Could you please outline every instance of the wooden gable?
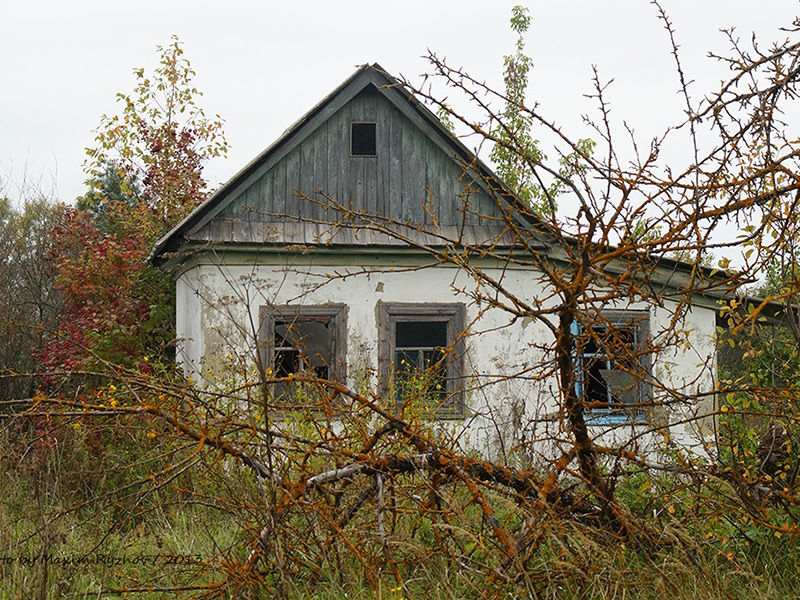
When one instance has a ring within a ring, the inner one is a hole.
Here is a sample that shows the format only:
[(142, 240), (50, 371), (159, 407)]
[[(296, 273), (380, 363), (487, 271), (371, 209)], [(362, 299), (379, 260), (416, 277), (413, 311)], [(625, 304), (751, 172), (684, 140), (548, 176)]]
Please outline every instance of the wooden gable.
[[(508, 244), (504, 213), (512, 211), (508, 192), (482, 164), (392, 78), (375, 65), (362, 67), (234, 178), (157, 244), (153, 256), (176, 249), (184, 242), (235, 244), (279, 244), (402, 245), (407, 237), (423, 243), (436, 243), (438, 236), (459, 237), (467, 244)], [(375, 153), (369, 156), (351, 155), (351, 129), (353, 123), (375, 123)], [(379, 231), (374, 222), (401, 223), (392, 227), (398, 235)], [(335, 204), (345, 205), (350, 218), (345, 219)], [(373, 226), (361, 226), (373, 216)]]

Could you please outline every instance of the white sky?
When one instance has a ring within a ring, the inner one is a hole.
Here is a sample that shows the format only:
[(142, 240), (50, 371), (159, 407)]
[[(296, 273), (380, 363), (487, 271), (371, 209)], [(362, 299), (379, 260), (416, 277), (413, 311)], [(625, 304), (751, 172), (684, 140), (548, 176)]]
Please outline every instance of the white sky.
[[(170, 34), (177, 33), (197, 74), (196, 84), (204, 93), (202, 107), (223, 117), (230, 148), (229, 158), (208, 164), (206, 175), (213, 185), (225, 181), (363, 62), (378, 62), (392, 74), (415, 78), (428, 68), (421, 56), (429, 48), (500, 89), (502, 57), (511, 51), (515, 39), (507, 24), (513, 2), (488, 0), (371, 2), (273, 2), (140, 0), (136, 2), (0, 0), (0, 188), (14, 198), (25, 177), (65, 202), (83, 193), (83, 149), (90, 144), (101, 113), (116, 113), (115, 93), (133, 89), (133, 67), (152, 68), (156, 61), (155, 45), (168, 43)], [(668, 40), (652, 6), (644, 0), (528, 0), (534, 23), (527, 39), (527, 51), (535, 61), (529, 99), (540, 103), (541, 112), (574, 136), (588, 135), (579, 117), (595, 108), (583, 95), (591, 91), (591, 64), (597, 64), (603, 78), (615, 80), (609, 92), (615, 117), (634, 126), (644, 142), (681, 118), (682, 106)], [(726, 74), (704, 54), (727, 49), (719, 28), (735, 26), (744, 39), (754, 30), (765, 41), (785, 37), (777, 27), (789, 25), (800, 8), (796, 1), (782, 0), (662, 0), (677, 30), (683, 60), (697, 97), (710, 90)]]

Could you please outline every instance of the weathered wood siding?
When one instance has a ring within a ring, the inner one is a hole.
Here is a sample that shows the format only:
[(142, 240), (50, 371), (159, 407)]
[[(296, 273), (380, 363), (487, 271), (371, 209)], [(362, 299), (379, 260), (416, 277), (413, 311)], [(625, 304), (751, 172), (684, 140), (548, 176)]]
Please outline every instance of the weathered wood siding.
[[(351, 99), (243, 190), (239, 190), (226, 207), (201, 229), (194, 232), (192, 238), (216, 241), (319, 243), (319, 239), (307, 239), (311, 232), (326, 231), (318, 224), (340, 220), (336, 211), (321, 205), (328, 204), (321, 192), (356, 211), (417, 225), (431, 225), (435, 222), (453, 232), (455, 226), (469, 225), (472, 244), (477, 237), (487, 241), (502, 229), (502, 222), (481, 215), (500, 216), (495, 202), (435, 139), (438, 134), (427, 125), (414, 122), (397, 108), (371, 84)], [(377, 156), (350, 156), (350, 132), (352, 122), (376, 122)], [(365, 235), (359, 236), (340, 232), (335, 242), (359, 244), (375, 243), (375, 236)], [(300, 194), (316, 199), (318, 203), (301, 198)], [(302, 222), (317, 224), (313, 227), (302, 226)], [(279, 223), (293, 226), (265, 226)]]

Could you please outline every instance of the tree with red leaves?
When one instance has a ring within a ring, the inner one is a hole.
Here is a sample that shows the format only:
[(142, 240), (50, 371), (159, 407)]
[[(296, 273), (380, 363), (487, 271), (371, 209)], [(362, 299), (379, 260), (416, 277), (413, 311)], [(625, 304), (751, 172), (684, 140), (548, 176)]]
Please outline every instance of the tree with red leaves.
[(168, 46), (156, 48), (160, 55), (159, 67), (149, 76), (142, 67), (134, 70), (137, 82), (131, 94), (117, 94), (123, 110), (115, 116), (102, 115), (93, 148), (87, 149), (86, 169), (90, 191), (78, 201), (78, 209), (66, 208), (54, 233), (52, 258), (58, 271), (57, 286), (66, 300), (56, 336), (50, 340), (40, 358), (47, 366), (71, 369), (91, 367), (105, 361), (130, 368), (150, 370), (154, 360), (169, 357), (169, 343), (173, 337), (173, 292), (168, 276), (144, 263), (152, 244), (205, 198), (208, 186), (201, 173), (206, 162), (228, 152), (220, 117), (208, 118), (196, 102), (201, 94), (192, 84), (194, 73), (175, 35)]

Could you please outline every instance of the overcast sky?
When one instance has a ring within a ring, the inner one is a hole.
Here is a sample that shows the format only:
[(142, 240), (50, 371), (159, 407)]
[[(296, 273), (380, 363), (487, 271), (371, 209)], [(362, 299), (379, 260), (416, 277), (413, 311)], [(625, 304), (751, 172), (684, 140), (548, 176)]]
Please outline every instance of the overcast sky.
[[(83, 193), (83, 149), (90, 144), (101, 113), (116, 113), (115, 92), (130, 92), (134, 84), (133, 67), (153, 68), (158, 44), (168, 44), (170, 35), (177, 33), (197, 74), (196, 85), (205, 93), (201, 103), (209, 113), (221, 114), (231, 149), (228, 158), (208, 165), (206, 176), (214, 185), (225, 181), (364, 62), (378, 62), (391, 73), (413, 79), (428, 70), (423, 56), (428, 48), (500, 89), (503, 54), (510, 53), (515, 39), (508, 26), (511, 6), (519, 2), (496, 1), (316, 2), (247, 2), (140, 0), (136, 2), (0, 0), (0, 185), (13, 198), (25, 176), (66, 202)], [(579, 116), (595, 108), (583, 95), (591, 91), (591, 66), (596, 64), (603, 78), (615, 80), (609, 91), (615, 117), (635, 127), (643, 141), (679, 119), (682, 107), (668, 41), (653, 6), (643, 0), (530, 1), (526, 4), (534, 17), (526, 48), (535, 61), (528, 100), (539, 102), (541, 112), (574, 136), (586, 135)], [(734, 26), (744, 39), (754, 30), (764, 41), (785, 37), (777, 28), (788, 25), (800, 10), (796, 1), (662, 0), (675, 25), (682, 57), (697, 96), (709, 91), (726, 74), (704, 55), (710, 50), (725, 52), (727, 45), (719, 29)]]

